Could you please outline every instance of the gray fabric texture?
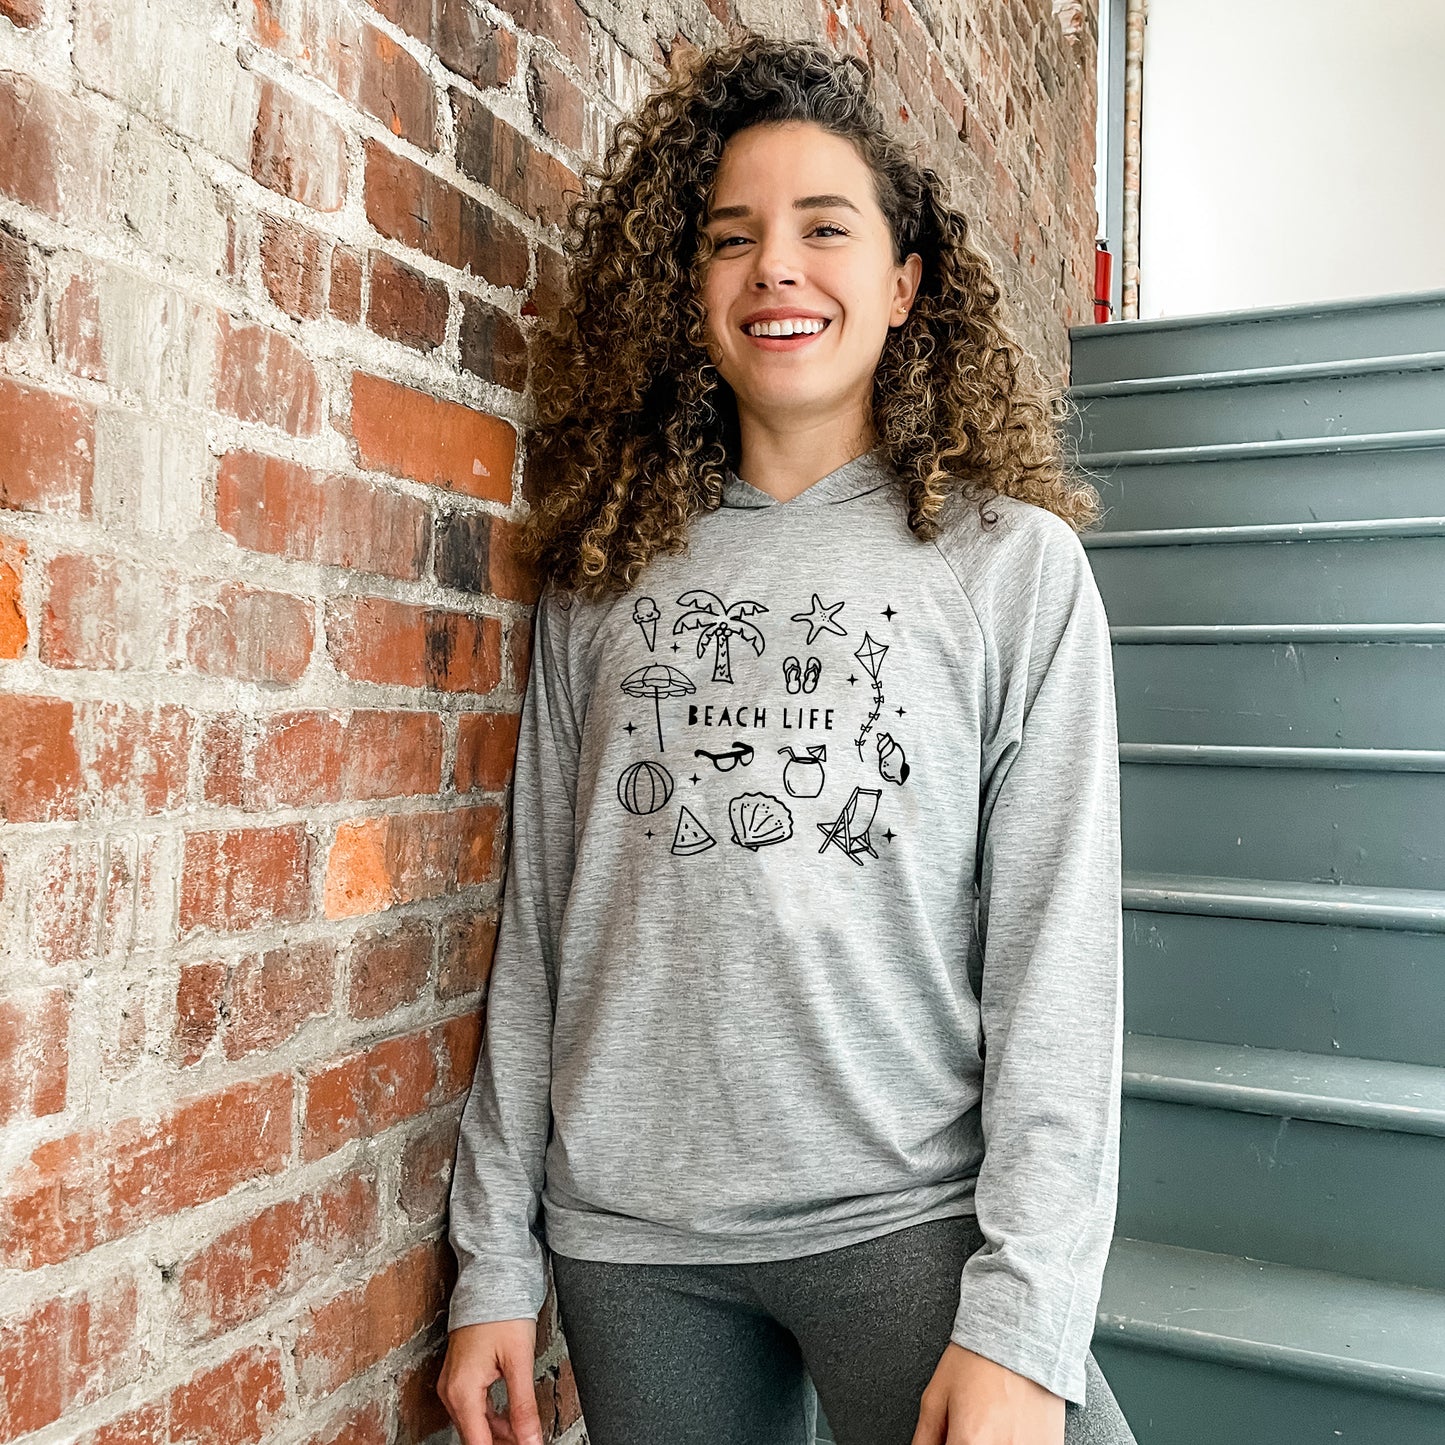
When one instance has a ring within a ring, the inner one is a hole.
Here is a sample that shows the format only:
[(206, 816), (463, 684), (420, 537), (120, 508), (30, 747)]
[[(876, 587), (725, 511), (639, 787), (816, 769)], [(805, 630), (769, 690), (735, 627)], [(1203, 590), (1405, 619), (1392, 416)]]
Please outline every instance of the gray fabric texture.
[(974, 1212), (987, 1242), (962, 1268), (952, 1339), (1082, 1403), (1088, 1349), (1115, 1216), (1122, 1032), (1122, 933), (1116, 715), (1107, 617), (1078, 535), (1046, 509), (1001, 495), (987, 504), (998, 523), (984, 529), (975, 504), (954, 505), (938, 537), (920, 541), (907, 526), (904, 493), (881, 448), (855, 457), (785, 503), (729, 472), (720, 508), (694, 519), (686, 551), (654, 558), (629, 594), (595, 602), (545, 587), (534, 616), (532, 661), (521, 716), (504, 891), (478, 1067), (463, 1116), (449, 1225), (460, 1268), (449, 1324), (535, 1316), (545, 1299), (545, 1250), (611, 1263), (742, 1263), (792, 1258), (858, 1243), (913, 1224)]
[[(615, 1264), (551, 1255), (561, 1319), (590, 1445), (633, 1445), (642, 1440), (670, 1445), (814, 1445), (820, 1401), (836, 1445), (912, 1445), (922, 1398), (948, 1342), (956, 1300), (951, 1280), (984, 1242), (975, 1216), (967, 1214), (902, 1229), (852, 1246), (787, 1260), (735, 1265)], [(1092, 1352), (1085, 1356), (1088, 1403), (1064, 1403), (1064, 1445), (1137, 1445), (1118, 1403)]]

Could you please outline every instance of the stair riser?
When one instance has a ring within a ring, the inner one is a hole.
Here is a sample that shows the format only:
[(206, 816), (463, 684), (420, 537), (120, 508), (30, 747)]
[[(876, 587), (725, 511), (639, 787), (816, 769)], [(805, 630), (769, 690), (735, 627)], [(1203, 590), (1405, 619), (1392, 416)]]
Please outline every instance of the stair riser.
[(1122, 396), (1091, 396), (1078, 399), (1079, 414), (1070, 419), (1070, 434), (1076, 437), (1080, 454), (1128, 449), (1408, 431), (1438, 427), (1445, 410), (1445, 370), (1367, 373), (1353, 376), (1259, 383), (1232, 387), (1158, 391)]
[(1370, 539), (1210, 544), (1092, 549), (1088, 557), (1111, 623), (1116, 626), (1236, 623), (1445, 622), (1445, 535)]
[(1126, 1096), (1120, 1137), (1120, 1181), (1116, 1232), (1133, 1238), (1435, 1289), (1445, 1288), (1445, 1252), (1441, 1251), (1438, 1213), (1423, 1202), (1445, 1199), (1445, 1139)]
[(1390, 306), (1377, 305), (1313, 315), (1290, 314), (1263, 319), (1168, 328), (1118, 324), (1073, 336), (1071, 382), (1076, 385), (1122, 379), (1445, 350), (1445, 299)]
[(1122, 844), (1125, 870), (1438, 890), (1445, 872), (1445, 773), (1215, 767), (1124, 763), (1121, 767)]
[(1120, 739), (1128, 742), (1260, 746), (1445, 749), (1445, 643), (1251, 644), (1226, 645), (1118, 645), (1112, 650)]
[(1269, 1370), (1216, 1362), (1157, 1350), (1130, 1347), (1114, 1332), (1101, 1329), (1091, 1347), (1140, 1445), (1438, 1445), (1445, 1436), (1445, 1399), (1437, 1404), (1322, 1380), (1299, 1378)]
[(1121, 466), (1088, 474), (1088, 479), (1098, 488), (1106, 509), (1101, 530), (1112, 531), (1157, 528), (1439, 516), (1445, 496), (1445, 449), (1431, 447), (1180, 463)]
[(1211, 916), (1126, 910), (1124, 949), (1125, 1027), (1135, 1033), (1352, 1057), (1445, 1067), (1445, 934)]

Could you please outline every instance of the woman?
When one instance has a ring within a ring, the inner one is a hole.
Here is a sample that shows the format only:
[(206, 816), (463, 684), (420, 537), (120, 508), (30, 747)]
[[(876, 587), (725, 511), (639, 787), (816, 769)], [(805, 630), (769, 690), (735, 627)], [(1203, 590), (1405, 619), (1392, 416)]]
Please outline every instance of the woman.
[[(545, 1299), (547, 1250), (590, 1441), (606, 1445), (806, 1445), (819, 1400), (842, 1445), (1036, 1445), (1133, 1440), (1088, 1348), (1115, 1214), (1121, 1031), (1121, 937), (1116, 732), (1107, 620), (1075, 529), (1097, 519), (1098, 494), (1065, 475), (1052, 407), (998, 321), (999, 290), (935, 179), (888, 136), (856, 69), (819, 47), (748, 37), (704, 55), (618, 128), (594, 199), (576, 202), (568, 241), (575, 292), (533, 364), (544, 492), (524, 544), (543, 575), (517, 756), (512, 841), (481, 1056), (462, 1122), (450, 1230), (460, 1265), (440, 1390), (468, 1445), (541, 1440), (532, 1391), (536, 1315)], [(504, 1379), (510, 1419), (487, 1395)]]

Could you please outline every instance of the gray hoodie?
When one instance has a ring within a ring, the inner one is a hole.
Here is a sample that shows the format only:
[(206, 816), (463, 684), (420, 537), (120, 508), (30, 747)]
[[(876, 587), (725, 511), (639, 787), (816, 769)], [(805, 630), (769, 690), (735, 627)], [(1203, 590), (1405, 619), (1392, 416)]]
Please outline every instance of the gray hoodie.
[(784, 503), (729, 472), (720, 509), (694, 519), (686, 553), (656, 557), (628, 594), (593, 603), (546, 586), (537, 606), (515, 773), (511, 842), (480, 1057), (462, 1123), (449, 1226), (460, 1266), (449, 1326), (536, 1316), (545, 1298), (544, 1251), (617, 1262), (750, 1262), (802, 1256), (973, 1211), (987, 1242), (964, 1266), (952, 1339), (1078, 1403), (1115, 1216), (1122, 1031), (1122, 931), (1116, 715), (1107, 617), (1079, 537), (1051, 511), (1005, 496), (989, 503), (999, 525), (982, 529), (975, 504), (954, 505), (943, 534), (925, 543), (908, 530), (904, 494), (880, 447), (850, 460)]

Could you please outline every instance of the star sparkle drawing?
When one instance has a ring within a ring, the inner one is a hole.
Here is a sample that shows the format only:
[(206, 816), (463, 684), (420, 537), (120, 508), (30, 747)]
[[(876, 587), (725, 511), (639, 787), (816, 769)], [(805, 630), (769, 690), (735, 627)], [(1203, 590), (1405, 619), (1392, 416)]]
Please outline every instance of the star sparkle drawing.
[(818, 594), (812, 593), (812, 610), (791, 615), (791, 620), (803, 622), (809, 626), (809, 634), (805, 645), (812, 646), (819, 632), (826, 631), (842, 636), (847, 636), (846, 629), (836, 621), (836, 613), (845, 605), (843, 601), (824, 606)]

